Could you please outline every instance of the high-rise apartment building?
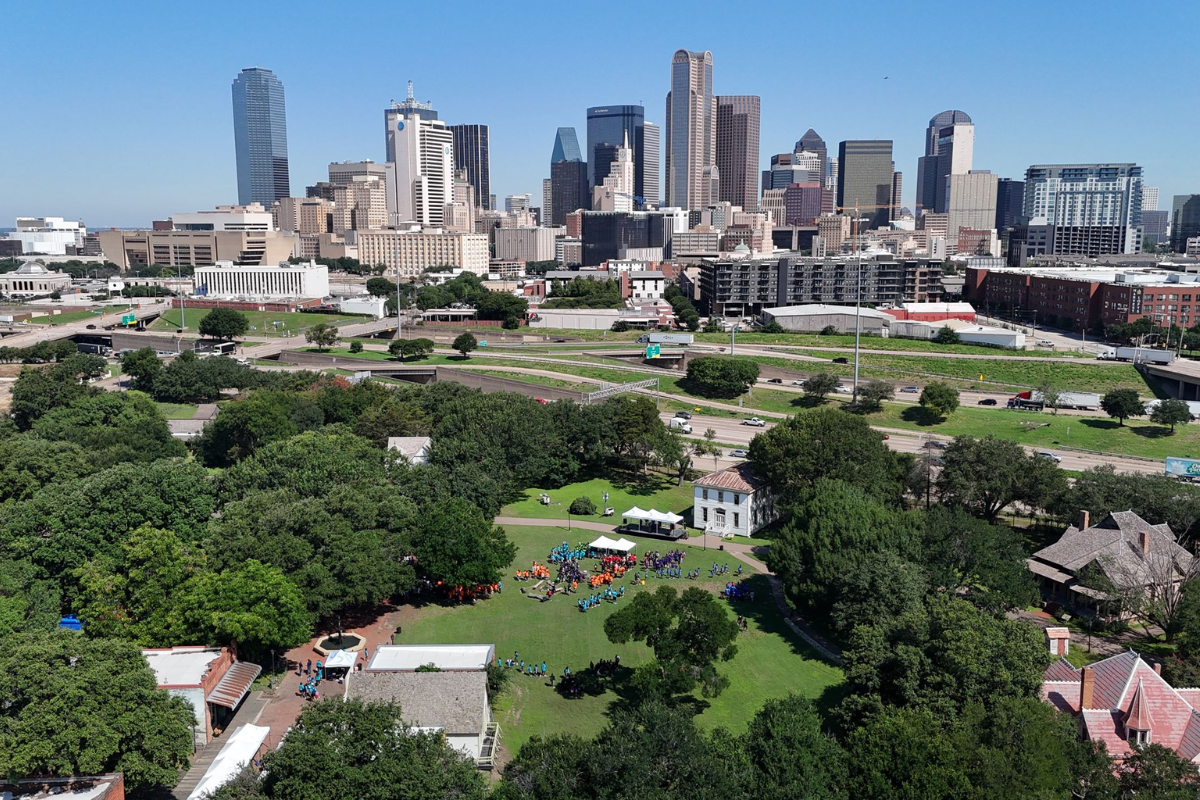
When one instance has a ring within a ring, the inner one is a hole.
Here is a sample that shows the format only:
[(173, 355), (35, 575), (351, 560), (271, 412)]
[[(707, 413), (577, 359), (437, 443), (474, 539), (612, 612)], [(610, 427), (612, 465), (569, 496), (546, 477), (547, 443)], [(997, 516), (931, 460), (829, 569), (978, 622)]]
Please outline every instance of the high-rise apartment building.
[(551, 178), (544, 178), (542, 181), (542, 193), (541, 220), (543, 225), (549, 225), (552, 212), (553, 198), (552, 188), (554, 183)]
[(995, 230), (1000, 231), (1017, 226), (1021, 222), (1025, 182), (1006, 178), (998, 179), (997, 188)]
[(931, 119), (925, 135), (925, 155), (918, 160), (917, 191), (916, 202), (918, 215), (924, 211), (946, 212), (946, 177), (952, 174), (965, 174), (971, 170), (973, 158), (974, 127), (970, 117), (964, 111), (950, 110), (939, 113)]
[(666, 142), (666, 206), (701, 210), (720, 199), (712, 190), (719, 185), (716, 161), (716, 111), (713, 90), (713, 57), (710, 51), (696, 52), (677, 50), (672, 59), (671, 88), (667, 95), (665, 132)]
[(453, 140), (455, 170), (466, 172), (467, 180), (473, 188), (474, 195), (473, 201), (476, 208), (490, 208), (490, 168), (489, 129), (488, 125), (469, 124), (449, 125)]
[(388, 181), (387, 204), (390, 223), (416, 222), (429, 226), (442, 226), (446, 205), (452, 201), (454, 164), (453, 134), (443, 121), (438, 120), (430, 104), (415, 101), (410, 81), (408, 98), (402, 103), (394, 103), (385, 111)]
[(1187, 252), (1187, 241), (1200, 235), (1200, 194), (1174, 195), (1172, 206), (1170, 238), (1172, 252), (1183, 253)]
[(872, 228), (886, 227), (893, 215), (891, 206), (893, 169), (892, 140), (849, 140), (840, 143), (838, 156), (839, 176), (837, 187), (837, 204), (846, 214), (853, 214), (857, 204), (860, 231)]
[(716, 161), (720, 178), (720, 199), (748, 210), (757, 209), (758, 194), (757, 183), (758, 179), (761, 102), (759, 96), (745, 96), (728, 95), (716, 97), (717, 118)]
[(256, 67), (242, 70), (232, 85), (234, 131), (239, 204), (260, 203), (269, 208), (275, 200), (290, 196), (290, 186), (284, 89), (282, 84), (271, 70)]
[(1068, 227), (1089, 226), (1111, 226), (1132, 227), (1141, 226), (1142, 168), (1134, 163), (1099, 163), (1071, 165), (1034, 165), (1027, 169), (1025, 177), (1023, 213), (1032, 225), (1045, 224)]
[(1142, 211), (1158, 211), (1159, 189), (1155, 187), (1142, 186)]
[(642, 125), (641, 134), (642, 172), (641, 197), (646, 208), (658, 207), (661, 200), (661, 128), (656, 124), (647, 122)]
[(946, 177), (946, 189), (948, 221), (946, 239), (949, 247), (957, 247), (960, 229), (990, 230), (995, 223), (998, 176), (986, 171), (972, 171), (965, 174), (951, 174)]

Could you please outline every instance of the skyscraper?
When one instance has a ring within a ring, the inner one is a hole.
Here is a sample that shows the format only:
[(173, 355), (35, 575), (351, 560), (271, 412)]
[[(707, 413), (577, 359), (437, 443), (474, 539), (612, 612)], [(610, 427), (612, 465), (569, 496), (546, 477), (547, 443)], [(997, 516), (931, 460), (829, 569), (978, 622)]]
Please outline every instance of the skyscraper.
[(469, 182), (473, 188), (473, 200), (476, 208), (488, 208), (490, 204), (490, 172), (489, 129), (488, 125), (469, 124), (449, 125), (453, 138), (455, 170), (465, 171)]
[(557, 130), (551, 158), (551, 206), (549, 217), (551, 225), (564, 225), (568, 214), (580, 209), (589, 208), (589, 188), (587, 163), (580, 152), (576, 133), (574, 127), (561, 127)]
[(987, 171), (972, 171), (965, 174), (955, 173), (947, 176), (947, 246), (951, 252), (956, 252), (960, 229), (989, 230), (995, 222), (998, 180), (997, 176)]
[(428, 103), (421, 103), (414, 99), (410, 80), (407, 99), (402, 103), (393, 103), (385, 110), (389, 221), (393, 224), (412, 221), (428, 226), (441, 226), (444, 222), (446, 205), (453, 202), (454, 149), (452, 133)]
[(1024, 182), (1006, 178), (998, 179), (995, 226), (998, 232), (1017, 226), (1020, 222), (1022, 214), (1024, 187)]
[(1200, 236), (1200, 194), (1188, 194), (1173, 196), (1170, 237), (1171, 251), (1178, 253), (1185, 253), (1188, 239)]
[(696, 52), (677, 50), (672, 59), (671, 89), (666, 97), (666, 205), (691, 209), (702, 209), (718, 200), (710, 191), (717, 180), (715, 143), (716, 137), (716, 113), (712, 82), (713, 58), (710, 51)]
[(860, 230), (886, 226), (892, 217), (891, 202), (893, 173), (892, 140), (851, 140), (840, 142), (838, 159), (839, 173), (837, 188), (837, 205), (846, 213), (852, 213), (856, 203), (859, 209)]
[(642, 157), (642, 172), (641, 195), (647, 207), (658, 207), (661, 197), (661, 169), (660, 146), (661, 130), (657, 124), (645, 122), (641, 130), (641, 139), (640, 146)]
[(1099, 163), (1070, 165), (1034, 165), (1026, 170), (1022, 215), (1029, 218), (1031, 224), (1045, 224), (1059, 226), (1106, 226), (1135, 227), (1141, 225), (1142, 167), (1132, 163)]
[(561, 127), (557, 129), (551, 160), (551, 164), (561, 161), (583, 161), (574, 127)]
[(818, 181), (826, 188), (835, 188), (836, 179), (832, 185), (828, 185), (827, 181), (830, 175), (830, 166), (825, 141), (810, 127), (795, 145), (794, 152), (798, 153), (809, 152), (816, 153), (820, 158), (819, 175), (812, 178)]
[(290, 184), (287, 143), (285, 101), (283, 85), (271, 70), (256, 67), (242, 70), (232, 84), (234, 131), (239, 205), (258, 202), (268, 208), (278, 199), (290, 196)]
[[(632, 152), (635, 175), (635, 195), (643, 198), (646, 166), (644, 148), (644, 108), (640, 105), (612, 105), (587, 108), (586, 157), (589, 163), (589, 184), (593, 188), (602, 184), (608, 173), (599, 170), (594, 154), (597, 147), (603, 145), (618, 147), (627, 139)], [(652, 167), (657, 170), (657, 162)]]
[(1152, 187), (1142, 186), (1142, 211), (1158, 211), (1159, 191), (1158, 187)]
[(757, 188), (759, 159), (760, 117), (761, 105), (759, 96), (720, 96), (716, 98), (717, 114), (716, 161), (720, 177), (720, 199), (749, 211), (757, 209), (758, 192)]
[(974, 127), (970, 117), (964, 111), (951, 110), (940, 113), (931, 119), (925, 135), (925, 155), (918, 160), (917, 192), (916, 201), (918, 215), (924, 211), (946, 212), (946, 177), (952, 174), (965, 174), (971, 170), (973, 158)]
[(893, 170), (890, 202), (892, 206), (891, 213), (892, 218), (897, 218), (900, 213), (902, 205), (902, 189), (903, 185), (902, 172)]

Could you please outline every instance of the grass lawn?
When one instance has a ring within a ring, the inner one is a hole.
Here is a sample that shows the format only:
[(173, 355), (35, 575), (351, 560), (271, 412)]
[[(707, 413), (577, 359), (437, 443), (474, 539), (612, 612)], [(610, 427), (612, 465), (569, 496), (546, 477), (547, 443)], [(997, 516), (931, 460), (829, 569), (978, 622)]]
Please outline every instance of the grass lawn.
[[(607, 603), (588, 612), (580, 612), (573, 596), (558, 596), (545, 604), (520, 594), (520, 585), (506, 576), (502, 593), (474, 605), (444, 606), (433, 603), (415, 610), (415, 618), (405, 622), (397, 643), (495, 643), (497, 656), (510, 658), (515, 650), (527, 661), (546, 662), (548, 670), (561, 677), (564, 667), (580, 673), (592, 662), (621, 655), (621, 670), (601, 693), (568, 700), (549, 687), (544, 679), (514, 675), (497, 700), (495, 711), (507, 750), (514, 752), (533, 735), (568, 733), (589, 738), (601, 729), (611, 708), (632, 701), (625, 688), (632, 668), (651, 659), (651, 651), (640, 642), (619, 646), (609, 643), (603, 632), (603, 621), (619, 607)], [(699, 725), (706, 730), (721, 725), (741, 732), (766, 699), (795, 692), (833, 704), (843, 679), (841, 670), (818, 660), (787, 630), (769, 595), (765, 579), (746, 565), (743, 578), (755, 584), (756, 601), (728, 605), (730, 618), (740, 613), (750, 618), (750, 631), (740, 634), (736, 658), (718, 668), (731, 679), (731, 686), (717, 698), (693, 700)], [(572, 544), (592, 538), (567, 529), (507, 526), (506, 532), (519, 549), (514, 568), (528, 568), (533, 560), (544, 562), (551, 548), (566, 540)], [(695, 584), (719, 591), (726, 578), (708, 580), (706, 570), (701, 581), (665, 580), (679, 590)], [(708, 554), (698, 552), (684, 560), (684, 569), (713, 563)], [(649, 579), (645, 587), (634, 588), (626, 579), (626, 603), (633, 592), (656, 590), (656, 579)], [(661, 549), (661, 543), (641, 539), (638, 550)], [(727, 557), (715, 560), (733, 565), (742, 563)], [(693, 710), (685, 704), (683, 714)]]
[[(1128, 420), (1122, 428), (1114, 418), (1065, 415), (1055, 416), (1048, 412), (1037, 414), (1002, 409), (988, 410), (970, 407), (961, 407), (943, 421), (931, 424), (921, 407), (886, 403), (882, 411), (866, 416), (872, 425), (910, 429), (950, 436), (961, 435), (983, 436), (989, 434), (1037, 447), (1067, 446), (1119, 454), (1158, 458), (1190, 454), (1200, 450), (1200, 425), (1179, 425), (1172, 436), (1168, 428), (1140, 420)], [(1050, 425), (1027, 431), (1022, 427), (1021, 422), (1046, 423)]]
[[(321, 322), (337, 325), (368, 321), (366, 316), (345, 316), (300, 312), (275, 312), (241, 311), (247, 318), (251, 327), (248, 336), (270, 336), (283, 335), (285, 330), (295, 335), (304, 329)], [(176, 332), (180, 329), (181, 317), (181, 309), (169, 309), (149, 327), (153, 330), (166, 330)], [(210, 309), (190, 309), (186, 310), (187, 331), (197, 331), (201, 320), (209, 313)], [(282, 322), (280, 326), (274, 326), (274, 322)]]
[(514, 380), (527, 383), (579, 392), (595, 391), (598, 387), (594, 384), (575, 382), (563, 379), (544, 376), (533, 375), (496, 369), (472, 369), (471, 372), (489, 376)]
[(66, 311), (56, 315), (51, 315), (49, 319), (50, 324), (55, 325), (65, 324), (84, 320), (93, 319), (99, 316), (87, 310), (80, 310), (76, 311)]
[[(692, 485), (686, 481), (683, 486), (677, 486), (676, 481), (663, 475), (652, 472), (644, 480), (616, 483), (607, 479), (596, 479), (572, 484), (556, 489), (531, 488), (525, 491), (525, 498), (503, 508), (500, 515), (535, 518), (560, 518), (566, 526), (567, 509), (572, 501), (579, 497), (586, 497), (592, 500), (601, 513), (604, 505), (602, 495), (606, 490), (609, 494), (608, 505), (615, 509), (617, 518), (604, 518), (599, 514), (588, 516), (571, 516), (575, 520), (585, 520), (615, 524), (620, 522), (619, 514), (635, 505), (644, 509), (654, 508), (660, 511), (668, 511), (687, 516), (692, 508)], [(539, 495), (543, 492), (548, 494), (555, 505), (545, 506), (540, 504)]]
[(166, 419), (172, 419), (176, 420), (187, 419), (192, 419), (198, 407), (193, 404), (189, 404), (158, 402), (156, 404)]

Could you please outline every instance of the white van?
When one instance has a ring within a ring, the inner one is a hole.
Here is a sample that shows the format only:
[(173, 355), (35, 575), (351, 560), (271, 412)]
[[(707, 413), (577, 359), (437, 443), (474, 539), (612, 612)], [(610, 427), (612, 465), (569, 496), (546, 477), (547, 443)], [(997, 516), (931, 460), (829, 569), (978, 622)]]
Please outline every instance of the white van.
[(692, 431), (692, 427), (688, 421), (679, 417), (673, 417), (668, 424), (669, 429), (679, 431), (685, 434), (690, 434)]

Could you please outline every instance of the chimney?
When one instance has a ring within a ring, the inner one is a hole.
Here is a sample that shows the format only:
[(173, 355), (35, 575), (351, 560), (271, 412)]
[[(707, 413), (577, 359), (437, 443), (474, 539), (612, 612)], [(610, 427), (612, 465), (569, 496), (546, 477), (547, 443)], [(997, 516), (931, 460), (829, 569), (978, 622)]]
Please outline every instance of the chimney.
[(1092, 708), (1094, 692), (1094, 686), (1095, 680), (1094, 669), (1090, 667), (1083, 667), (1082, 672), (1080, 702), (1080, 710)]
[(1150, 537), (1148, 531), (1141, 531), (1139, 534), (1139, 539), (1142, 555), (1144, 557), (1148, 554), (1150, 543)]
[(1153, 669), (1156, 675), (1161, 675), (1162, 669), (1162, 663), (1156, 663), (1153, 665)]
[(1080, 510), (1077, 517), (1076, 527), (1080, 530), (1086, 530), (1090, 525), (1090, 512), (1086, 510)]

